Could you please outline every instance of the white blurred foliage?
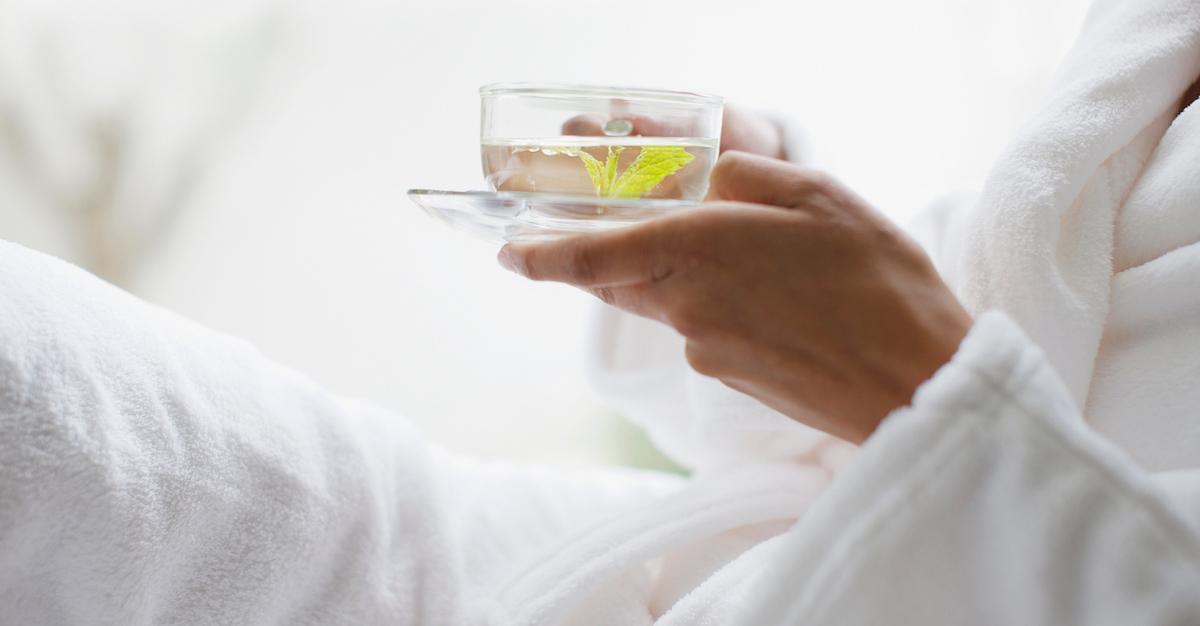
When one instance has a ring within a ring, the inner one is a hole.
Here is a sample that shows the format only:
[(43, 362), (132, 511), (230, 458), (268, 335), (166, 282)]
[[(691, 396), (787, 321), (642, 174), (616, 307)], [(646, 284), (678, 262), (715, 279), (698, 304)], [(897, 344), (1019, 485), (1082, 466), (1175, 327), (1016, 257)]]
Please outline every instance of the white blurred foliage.
[[(0, 0), (0, 234), (97, 268), (152, 301), (254, 342), (269, 354), (344, 393), (369, 398), (413, 418), (436, 439), (463, 451), (575, 462), (618, 459), (607, 411), (587, 387), (581, 371), (587, 298), (561, 287), (525, 283), (495, 267), (493, 247), (466, 238), (422, 216), (402, 195), (407, 187), (480, 188), (476, 86), (488, 82), (522, 80), (625, 84), (702, 90), (789, 116), (807, 128), (821, 163), (899, 220), (942, 192), (976, 184), (1007, 137), (1035, 105), (1082, 17), (1085, 0), (856, 0), (796, 2), (686, 0), (582, 2), (526, 1), (199, 3), (116, 0), (12, 3)], [(112, 212), (103, 228), (81, 221), (89, 200), (99, 195)], [(95, 253), (97, 227), (113, 254), (128, 253), (129, 264), (106, 269)], [(119, 128), (121, 158), (107, 164), (103, 136)]]

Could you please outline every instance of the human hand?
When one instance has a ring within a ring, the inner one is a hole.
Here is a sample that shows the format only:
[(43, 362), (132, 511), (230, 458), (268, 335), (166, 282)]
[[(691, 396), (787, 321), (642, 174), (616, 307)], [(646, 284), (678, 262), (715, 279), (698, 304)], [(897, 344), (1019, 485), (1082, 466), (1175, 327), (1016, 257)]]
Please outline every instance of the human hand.
[(733, 152), (724, 155), (713, 169), (710, 198), (718, 202), (620, 230), (541, 243), (505, 245), (500, 254), (501, 264), (534, 280), (551, 280), (575, 285), (620, 308), (667, 323), (686, 338), (687, 361), (700, 373), (712, 376), (799, 421), (856, 443), (866, 439), (890, 411), (909, 402), (915, 389), (953, 355), (972, 322), (919, 247), (848, 189), (818, 172), (760, 157)]
[(774, 122), (764, 117), (737, 107), (726, 106), (724, 110), (720, 148), (721, 152), (736, 151), (778, 159), (788, 158), (781, 128)]

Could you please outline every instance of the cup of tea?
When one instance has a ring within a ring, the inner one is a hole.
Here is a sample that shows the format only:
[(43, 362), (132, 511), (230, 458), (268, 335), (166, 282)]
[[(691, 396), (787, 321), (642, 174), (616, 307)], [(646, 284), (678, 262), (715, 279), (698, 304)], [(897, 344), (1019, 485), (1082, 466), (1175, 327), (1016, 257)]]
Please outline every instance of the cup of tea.
[(481, 87), (481, 156), (486, 183), (493, 191), (567, 194), (599, 198), (634, 200), (639, 199), (701, 201), (707, 190), (709, 174), (718, 154), (723, 104), (720, 97), (696, 93), (652, 89), (525, 83), (499, 83)]

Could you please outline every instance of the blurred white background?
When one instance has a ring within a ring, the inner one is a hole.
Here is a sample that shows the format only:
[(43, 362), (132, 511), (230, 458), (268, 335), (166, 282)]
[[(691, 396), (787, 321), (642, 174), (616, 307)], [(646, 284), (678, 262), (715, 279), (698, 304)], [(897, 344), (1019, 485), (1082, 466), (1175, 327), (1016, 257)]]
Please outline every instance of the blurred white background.
[(900, 221), (941, 193), (977, 185), (1009, 134), (1029, 115), (1081, 22), (1087, 0), (856, 0), (787, 2), (696, 0), (625, 1), (247, 2), (0, 0), (0, 236), (75, 261), (153, 302), (249, 341), (342, 394), (364, 397), (415, 420), (432, 438), (461, 451), (568, 463), (643, 462), (637, 439), (587, 387), (582, 367), (588, 299), (563, 287), (526, 283), (497, 268), (494, 247), (470, 239), (426, 218), (403, 196), (407, 187), (480, 188), (477, 86), (488, 82), (525, 80), (634, 85), (697, 90), (725, 95), (729, 101), (786, 115), (807, 130), (820, 163)]

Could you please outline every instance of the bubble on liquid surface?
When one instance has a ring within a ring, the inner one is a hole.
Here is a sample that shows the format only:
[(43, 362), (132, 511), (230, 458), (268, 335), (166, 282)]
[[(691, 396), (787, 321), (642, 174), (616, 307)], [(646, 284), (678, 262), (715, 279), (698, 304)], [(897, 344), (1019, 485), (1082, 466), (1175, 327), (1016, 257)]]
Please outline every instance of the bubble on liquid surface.
[(627, 136), (633, 129), (633, 122), (623, 119), (613, 119), (604, 124), (603, 131), (606, 136)]

